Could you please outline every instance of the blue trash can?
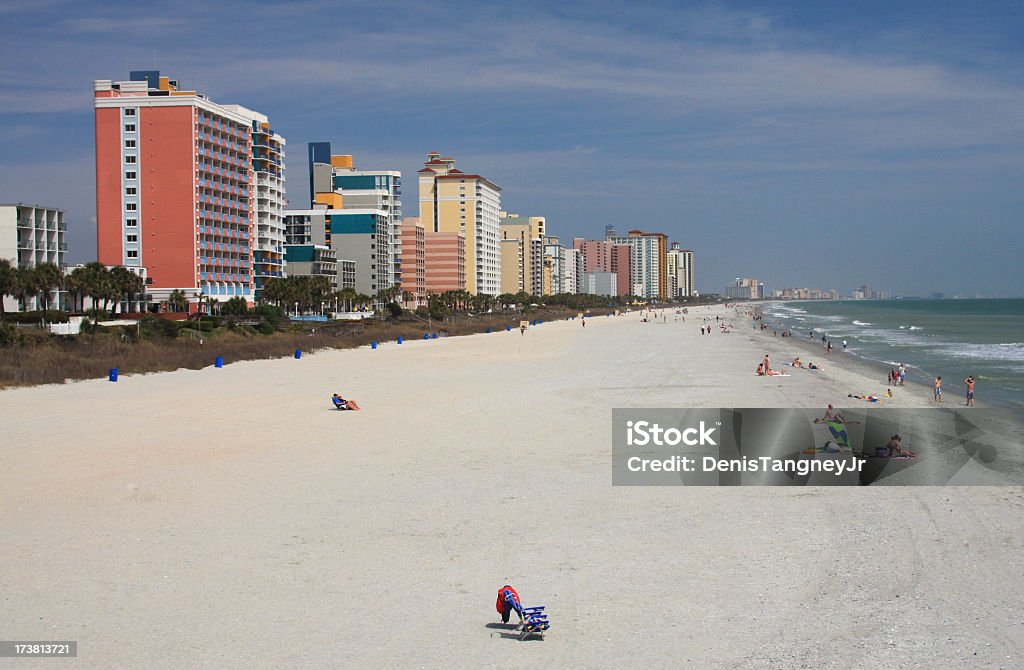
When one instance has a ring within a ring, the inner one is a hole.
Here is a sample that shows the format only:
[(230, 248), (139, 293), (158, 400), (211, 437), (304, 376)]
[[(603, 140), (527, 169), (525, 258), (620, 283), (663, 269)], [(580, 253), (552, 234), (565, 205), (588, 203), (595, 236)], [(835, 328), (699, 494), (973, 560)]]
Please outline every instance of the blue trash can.
[(432, 339), (436, 339), (438, 338), (438, 334), (435, 332), (433, 333), (432, 334)]
[(492, 332), (492, 328), (491, 327), (487, 327), (486, 329), (486, 333), (490, 333)]
[(506, 332), (510, 332), (511, 330), (511, 326), (506, 326)]
[(222, 368), (223, 366), (223, 357), (218, 355), (215, 359), (215, 367), (218, 368)]
[(402, 336), (398, 336), (397, 340), (397, 344), (401, 345), (403, 342), (403, 338)]
[(110, 382), (118, 382), (118, 376), (119, 372), (118, 368), (111, 368), (109, 371), (109, 378), (108, 376)]
[(294, 358), (296, 359), (300, 359), (302, 354), (302, 353), (301, 349), (296, 349), (294, 353)]
[(371, 346), (371, 348), (375, 350), (378, 346), (378, 342), (376, 341), (372, 341)]
[(430, 339), (430, 335), (428, 333), (424, 333), (423, 339), (426, 340)]

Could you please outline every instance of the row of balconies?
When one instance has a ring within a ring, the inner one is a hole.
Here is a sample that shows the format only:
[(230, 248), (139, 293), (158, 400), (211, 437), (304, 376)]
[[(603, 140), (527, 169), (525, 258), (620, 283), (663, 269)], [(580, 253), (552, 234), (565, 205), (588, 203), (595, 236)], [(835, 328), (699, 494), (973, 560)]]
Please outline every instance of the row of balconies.
[(240, 269), (247, 269), (251, 266), (249, 260), (220, 258), (212, 257), (200, 257), (200, 268), (210, 271), (216, 271), (219, 269), (231, 268)]
[(44, 222), (34, 222), (22, 219), (17, 221), (16, 227), (21, 229), (55, 231), (67, 231), (67, 224), (63, 222), (46, 221)]
[(217, 166), (212, 163), (202, 161), (198, 163), (198, 168), (204, 177), (211, 179), (215, 175), (220, 176), (229, 180), (229, 185), (243, 186), (248, 187), (249, 183), (248, 174), (239, 172), (225, 167)]
[(228, 281), (248, 283), (250, 279), (249, 274), (219, 273), (221, 272), (201, 271), (200, 276), (201, 280), (214, 281)]
[(202, 235), (218, 236), (244, 239), (248, 239), (250, 233), (246, 230), (230, 228), (224, 228), (208, 225), (200, 225), (198, 232)]
[(245, 142), (237, 141), (225, 138), (216, 138), (199, 133), (194, 147), (201, 152), (208, 150), (216, 151), (221, 150), (238, 154), (240, 156), (248, 155), (249, 151), (249, 146)]
[(67, 243), (56, 243), (52, 242), (48, 243), (44, 241), (38, 241), (18, 240), (17, 249), (28, 250), (59, 251), (67, 251), (68, 247)]

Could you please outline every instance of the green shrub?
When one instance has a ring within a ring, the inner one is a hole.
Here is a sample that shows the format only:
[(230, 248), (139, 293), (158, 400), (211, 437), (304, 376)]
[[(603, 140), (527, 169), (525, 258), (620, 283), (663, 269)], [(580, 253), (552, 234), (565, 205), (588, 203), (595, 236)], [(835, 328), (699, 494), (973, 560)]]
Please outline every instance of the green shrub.
[(0, 322), (0, 346), (5, 347), (9, 346), (17, 342), (19, 338), (18, 328), (12, 324), (5, 322)]
[[(40, 310), (27, 312), (12, 312), (4, 314), (4, 321), (11, 323), (33, 323), (37, 324), (43, 320), (43, 312)], [(47, 323), (65, 323), (69, 321), (69, 316), (67, 312), (55, 310), (48, 310), (46, 314), (46, 319)]]
[(140, 322), (140, 329), (143, 336), (173, 338), (177, 337), (179, 326), (178, 322), (168, 320), (150, 316), (146, 316)]

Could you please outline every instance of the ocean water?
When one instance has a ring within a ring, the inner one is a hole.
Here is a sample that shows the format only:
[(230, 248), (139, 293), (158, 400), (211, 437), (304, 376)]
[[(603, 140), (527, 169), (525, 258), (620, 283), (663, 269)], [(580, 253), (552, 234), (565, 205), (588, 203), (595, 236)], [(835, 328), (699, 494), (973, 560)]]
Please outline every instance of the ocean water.
[(794, 336), (808, 339), (811, 331), (818, 342), (824, 334), (832, 339), (835, 354), (841, 354), (843, 338), (848, 341), (849, 353), (888, 367), (894, 367), (901, 362), (907, 364), (911, 382), (930, 384), (935, 376), (943, 376), (944, 401), (963, 401), (966, 389), (962, 381), (969, 375), (975, 375), (977, 403), (1024, 408), (1024, 299), (999, 300), (898, 300), (876, 301), (793, 301), (765, 303), (762, 308), (765, 322), (790, 328)]

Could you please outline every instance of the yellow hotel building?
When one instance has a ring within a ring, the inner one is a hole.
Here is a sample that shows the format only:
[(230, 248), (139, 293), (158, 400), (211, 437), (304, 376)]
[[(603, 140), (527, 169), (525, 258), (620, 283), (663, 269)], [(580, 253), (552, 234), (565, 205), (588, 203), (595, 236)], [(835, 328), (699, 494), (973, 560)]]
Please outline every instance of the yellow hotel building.
[(428, 233), (465, 233), (466, 290), (472, 294), (498, 295), (501, 291), (501, 258), (499, 225), (501, 188), (481, 175), (465, 173), (455, 168), (455, 159), (433, 152), (428, 155), (424, 168), (419, 171), (419, 206), (421, 222)]

